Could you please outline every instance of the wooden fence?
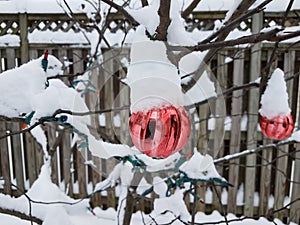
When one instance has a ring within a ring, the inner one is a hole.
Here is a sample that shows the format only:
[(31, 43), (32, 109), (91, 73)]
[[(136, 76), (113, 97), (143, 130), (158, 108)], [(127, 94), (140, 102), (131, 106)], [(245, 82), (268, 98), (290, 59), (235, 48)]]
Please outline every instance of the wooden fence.
[[(217, 170), (235, 187), (223, 188), (217, 187), (219, 194), (223, 193), (228, 198), (224, 203), (228, 212), (249, 216), (258, 215), (270, 216), (275, 212), (274, 216), (283, 219), (287, 218), (299, 224), (300, 214), (300, 144), (291, 144), (283, 146), (265, 149), (256, 154), (251, 155), (222, 164), (217, 164)], [(190, 151), (196, 142), (200, 152), (217, 153), (216, 158), (273, 142), (261, 135), (257, 125), (258, 119), (259, 91), (256, 87), (233, 92), (222, 99), (216, 99), (196, 107), (198, 111), (190, 117), (195, 118), (195, 130), (188, 144), (183, 152)], [(71, 143), (72, 131), (49, 123), (44, 129), (47, 139), (47, 151), (51, 156), (52, 180), (65, 192), (74, 197), (86, 197), (93, 189), (96, 183), (106, 178), (109, 173), (117, 162), (113, 160), (102, 160), (91, 156), (89, 152), (79, 152)], [(0, 176), (5, 180), (1, 192), (18, 195), (14, 188), (9, 185), (11, 181), (22, 190), (27, 190), (32, 184), (36, 178), (43, 162), (43, 150), (31, 134), (23, 134), (0, 139)], [(271, 54), (273, 45), (267, 43), (255, 45), (251, 48), (239, 49), (238, 48), (220, 50), (209, 66), (219, 82), (220, 91), (246, 83), (257, 79)], [(87, 94), (86, 99), (90, 109), (108, 109), (129, 104), (129, 89), (119, 80), (126, 75), (126, 68), (122, 63), (124, 57), (128, 57), (128, 49), (115, 49), (116, 53), (108, 50), (103, 61), (107, 63), (93, 69), (91, 78), (99, 92)], [(91, 129), (94, 134), (101, 135), (107, 140), (114, 142), (130, 143), (127, 132), (129, 110), (123, 110), (119, 112), (110, 112), (93, 118), (95, 127)], [(45, 48), (63, 61), (66, 57), (75, 64), (65, 70), (66, 74), (82, 73), (86, 68), (88, 46), (60, 45), (36, 45), (28, 43), (28, 59), (37, 57), (42, 54)], [(287, 78), (299, 72), (300, 51), (299, 44), (287, 49), (288, 44), (283, 44), (279, 46), (280, 53), (272, 68), (278, 67), (285, 71)], [(24, 47), (0, 47), (1, 70), (11, 69), (25, 60)], [(294, 119), (299, 123), (299, 77), (287, 81), (290, 105)], [(221, 208), (216, 193), (210, 194), (210, 188), (201, 184), (200, 196), (206, 198), (207, 204), (197, 203), (197, 209), (207, 212)], [(110, 190), (94, 197), (93, 203), (105, 207), (117, 207), (117, 198), (115, 190)], [(20, 121), (0, 122), (0, 136), (20, 129)], [(141, 208), (147, 211), (151, 208), (151, 203), (144, 202)], [(93, 170), (88, 160), (92, 160), (98, 169)], [(236, 58), (231, 62), (227, 62), (227, 57)], [(293, 203), (288, 207), (281, 210), (287, 203)], [(264, 22), (268, 22), (268, 18), (264, 18)], [(188, 195), (186, 202), (190, 202)], [(210, 149), (220, 151), (207, 151)], [(103, 121), (105, 117), (105, 127)]]

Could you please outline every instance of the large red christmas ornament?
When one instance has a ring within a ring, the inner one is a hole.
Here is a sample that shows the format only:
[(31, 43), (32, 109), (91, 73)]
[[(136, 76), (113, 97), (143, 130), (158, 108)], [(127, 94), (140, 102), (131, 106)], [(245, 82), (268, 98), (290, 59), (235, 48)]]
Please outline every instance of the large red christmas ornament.
[(293, 131), (294, 127), (293, 117), (290, 115), (286, 116), (277, 116), (270, 119), (269, 120), (266, 116), (262, 116), (260, 119), (260, 124), (262, 133), (270, 139), (281, 140), (285, 139), (289, 137)]
[(156, 108), (152, 109), (145, 113), (140, 111), (133, 113), (130, 118), (129, 125), (131, 135), (133, 144), (142, 152), (147, 155), (151, 157), (160, 158), (165, 158), (174, 153), (182, 149), (187, 141), (190, 134), (190, 127), (189, 118), (186, 110), (182, 107), (177, 108), (171, 105), (160, 108)]

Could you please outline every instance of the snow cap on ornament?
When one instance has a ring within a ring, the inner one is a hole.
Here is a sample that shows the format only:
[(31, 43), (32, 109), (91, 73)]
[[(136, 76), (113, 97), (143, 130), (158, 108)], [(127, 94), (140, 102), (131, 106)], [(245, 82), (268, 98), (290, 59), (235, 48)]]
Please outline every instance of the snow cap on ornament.
[(261, 114), (260, 123), (262, 133), (270, 139), (281, 140), (285, 139), (290, 136), (294, 128), (294, 124), (293, 119), (291, 115), (291, 110), (288, 103), (288, 95), (287, 90), (286, 83), (284, 79), (284, 73), (281, 69), (277, 68), (273, 73), (271, 77), (268, 82), (266, 89), (261, 99), (261, 107), (259, 110), (260, 116)]
[[(132, 44), (130, 56), (130, 65), (128, 69), (127, 82), (131, 89), (131, 112), (142, 111), (140, 110), (146, 111), (151, 108), (171, 104), (178, 107), (183, 105), (183, 96), (181, 90), (181, 82), (180, 77), (178, 74), (178, 69), (167, 59), (167, 50), (165, 44), (160, 41), (142, 40), (144, 41), (137, 41)], [(142, 102), (146, 102), (148, 104), (143, 104)]]
[[(180, 78), (176, 67), (168, 60), (166, 46), (162, 41), (140, 40), (135, 41), (132, 45), (130, 55), (130, 65), (128, 69), (127, 82), (131, 89), (130, 95), (131, 103), (130, 109), (132, 114), (130, 118), (129, 125), (132, 141), (136, 148), (148, 156), (158, 158), (165, 158), (174, 153), (182, 149), (188, 139), (190, 132), (190, 127), (188, 114), (183, 107), (183, 96), (181, 91)], [(139, 28), (137, 35), (143, 28)]]

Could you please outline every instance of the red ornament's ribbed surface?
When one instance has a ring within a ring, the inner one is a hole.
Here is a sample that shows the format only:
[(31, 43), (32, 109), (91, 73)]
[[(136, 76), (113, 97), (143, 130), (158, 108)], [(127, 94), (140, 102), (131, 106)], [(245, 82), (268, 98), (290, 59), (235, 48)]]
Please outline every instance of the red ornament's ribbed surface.
[(156, 109), (152, 109), (145, 113), (141, 112), (133, 113), (130, 118), (129, 125), (132, 141), (136, 148), (145, 154), (151, 157), (160, 158), (165, 158), (174, 153), (182, 149), (186, 143), (189, 137), (190, 133), (190, 126), (189, 119), (188, 115), (186, 111), (183, 107), (176, 108), (173, 106), (168, 106)]
[(261, 117), (260, 122), (261, 130), (264, 135), (270, 139), (281, 140), (285, 139), (289, 137), (293, 131), (294, 127), (294, 124), (293, 119), (291, 115), (287, 116), (283, 116), (285, 117), (279, 116), (275, 117), (271, 119), (269, 119), (265, 116)]

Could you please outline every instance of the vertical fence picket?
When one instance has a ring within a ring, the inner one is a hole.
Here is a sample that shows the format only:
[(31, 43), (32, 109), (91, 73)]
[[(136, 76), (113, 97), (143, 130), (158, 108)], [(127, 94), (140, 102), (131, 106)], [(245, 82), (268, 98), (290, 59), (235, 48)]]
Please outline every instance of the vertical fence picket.
[(34, 143), (34, 151), (36, 155), (35, 157), (36, 159), (36, 169), (35, 167), (37, 177), (36, 178), (38, 177), (41, 171), (41, 168), (44, 164), (44, 152), (41, 145), (36, 141)]
[[(209, 151), (212, 157), (223, 157), (224, 153), (224, 141), (225, 129), (224, 125), (226, 113), (226, 107), (225, 102), (223, 98), (217, 98), (215, 105), (215, 126), (213, 132), (213, 149)], [(216, 86), (216, 93), (218, 94), (222, 93), (225, 89), (227, 85), (227, 80), (228, 76), (227, 71), (227, 64), (225, 64), (225, 58), (226, 52), (218, 52), (217, 63), (217, 79), (218, 83)], [(219, 192), (217, 196), (217, 194), (213, 192), (213, 200), (212, 204), (214, 209), (220, 210), (221, 206), (219, 202), (218, 195), (221, 195), (222, 191), (222, 187), (216, 187), (215, 190)], [(221, 177), (223, 174), (223, 166), (218, 166), (216, 167)]]
[(29, 52), (29, 59), (31, 60), (36, 59), (40, 56), (38, 56), (38, 51), (35, 49), (30, 49)]
[[(113, 76), (115, 71), (114, 70), (114, 61), (115, 51), (109, 51), (104, 53), (104, 62), (103, 66), (104, 72), (104, 105), (105, 109), (110, 109), (114, 107), (114, 95)], [(109, 113), (105, 113), (105, 133), (109, 138), (114, 139), (114, 113), (112, 112), (107, 112)], [(116, 204), (115, 195), (115, 190), (112, 189), (107, 191), (107, 206), (115, 208)], [(108, 159), (106, 160), (105, 161), (105, 171), (107, 176), (110, 174), (117, 162), (113, 159)]]
[(15, 66), (15, 57), (16, 59), (15, 50), (14, 48), (6, 48), (6, 60), (7, 64), (6, 69), (10, 69), (15, 68), (16, 64)]
[[(131, 144), (131, 140), (130, 136), (128, 132), (129, 110), (127, 109), (125, 110), (121, 110), (119, 114), (120, 116), (120, 142), (126, 144), (130, 145)], [(120, 91), (118, 95), (119, 99), (119, 107), (129, 106), (129, 96), (130, 90), (129, 86), (128, 86), (121, 82), (119, 82), (119, 87)], [(120, 66), (119, 70), (119, 79), (123, 79), (126, 77), (126, 73), (123, 68), (121, 64)], [(127, 51), (123, 50), (122, 54), (119, 55), (123, 57), (128, 57), (129, 53), (128, 54), (128, 48)], [(120, 56), (119, 61), (120, 61), (121, 63), (122, 59)]]
[(2, 67), (3, 69), (2, 60), (2, 49), (0, 49), (0, 72), (1, 74), (3, 72)]
[[(241, 127), (242, 109), (243, 91), (239, 90), (234, 92), (232, 96), (232, 114), (231, 112), (232, 120), (232, 125), (230, 139), (230, 144), (229, 153), (232, 154), (236, 153), (240, 151), (241, 135)], [(228, 193), (228, 212), (232, 213), (236, 213), (236, 208), (237, 190), (239, 183), (239, 166), (240, 160), (236, 158), (229, 167), (229, 180), (228, 178), (229, 183), (233, 184), (235, 188), (229, 188)], [(238, 59), (234, 60), (233, 81), (233, 86), (238, 86), (243, 84), (244, 64), (244, 59), (245, 55), (243, 51), (239, 51), (235, 57)]]
[(57, 137), (56, 132), (57, 134), (57, 125), (54, 123), (48, 123), (47, 126), (47, 133), (48, 151), (51, 156), (51, 176), (52, 182), (58, 185), (58, 179), (57, 156), (57, 148), (56, 143)]
[[(20, 190), (21, 191), (25, 191), (24, 178), (23, 164), (22, 155), (21, 142), (20, 135), (18, 134), (16, 135), (12, 135), (11, 140), (11, 146), (13, 154), (14, 169), (16, 181), (16, 184)], [(10, 125), (11, 132), (16, 132), (21, 131), (21, 124), (18, 122), (11, 122)]]
[(33, 183), (36, 179), (38, 175), (36, 172), (36, 157), (37, 153), (35, 151), (35, 141), (31, 134), (29, 133), (25, 133), (24, 137), (24, 141), (26, 158), (27, 159), (26, 162), (27, 167), (26, 167), (28, 175), (29, 184), (31, 187)]
[[(208, 125), (207, 116), (209, 107), (208, 103), (206, 103), (200, 107), (199, 108), (199, 124), (198, 139), (198, 143), (197, 147), (199, 152), (204, 155), (207, 153), (208, 147)], [(196, 201), (197, 196), (201, 196), (202, 199), (203, 197), (203, 201), (205, 201), (206, 187), (206, 185), (202, 184), (197, 184), (195, 188), (195, 194), (194, 198), (193, 203), (197, 205), (193, 206), (196, 207), (196, 211), (200, 211), (205, 212), (205, 204), (200, 203), (197, 199)]]
[[(5, 194), (11, 194), (11, 188), (10, 181), (11, 183), (10, 171), (9, 158), (8, 147), (7, 138), (1, 138), (0, 141), (0, 148), (1, 160), (1, 164), (2, 176), (4, 180), (4, 184), (3, 191)], [(0, 121), (0, 136), (2, 136), (6, 135), (6, 130), (7, 132), (6, 126), (6, 122), (2, 121)]]
[(300, 143), (296, 144), (296, 148), (294, 164), (294, 170), (293, 178), (291, 202), (294, 202), (294, 204), (291, 204), (290, 209), (289, 215), (290, 217), (290, 221), (291, 221), (297, 224), (300, 224), (300, 171), (300, 144), (298, 144)]
[(81, 151), (77, 150), (76, 151), (76, 163), (77, 169), (76, 167), (77, 172), (78, 190), (79, 191), (78, 196), (80, 198), (86, 197), (87, 193), (87, 183), (86, 170), (85, 159), (86, 149), (82, 149)]
[[(259, 205), (259, 215), (267, 215), (269, 210), (269, 200), (271, 189), (271, 181), (272, 175), (271, 177), (272, 167), (272, 159), (273, 153), (272, 149), (267, 149), (262, 152), (262, 159), (263, 159), (261, 163), (263, 165), (261, 168), (260, 180)], [(272, 143), (273, 142), (269, 139), (265, 138), (264, 137), (263, 142), (264, 145)]]
[(73, 185), (71, 179), (71, 141), (70, 136), (71, 134), (69, 129), (65, 129), (64, 132), (61, 145), (60, 144), (60, 149), (62, 153), (62, 163), (61, 167), (63, 167), (63, 179), (65, 187), (65, 192), (68, 193), (72, 193), (73, 191)]

